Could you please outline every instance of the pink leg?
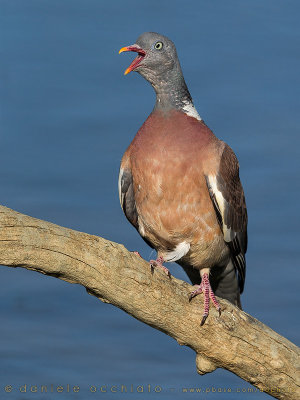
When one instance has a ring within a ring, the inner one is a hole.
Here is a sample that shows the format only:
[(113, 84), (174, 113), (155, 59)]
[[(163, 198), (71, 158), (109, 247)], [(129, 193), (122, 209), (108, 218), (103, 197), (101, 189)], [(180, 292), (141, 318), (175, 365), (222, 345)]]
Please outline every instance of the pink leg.
[(204, 296), (204, 311), (201, 323), (201, 327), (205, 322), (208, 316), (209, 312), (209, 306), (210, 300), (211, 298), (212, 302), (217, 310), (219, 311), (219, 315), (221, 315), (221, 308), (218, 302), (215, 297), (210, 284), (209, 279), (208, 273), (203, 273), (201, 277), (202, 279), (201, 284), (197, 286), (195, 290), (191, 293), (189, 297), (189, 301), (191, 301), (193, 297), (194, 297), (203, 292)]
[(170, 278), (171, 276), (171, 275), (169, 271), (163, 264), (164, 260), (163, 257), (159, 256), (156, 260), (150, 260), (150, 265), (152, 273), (154, 272), (154, 268), (157, 267), (161, 268)]

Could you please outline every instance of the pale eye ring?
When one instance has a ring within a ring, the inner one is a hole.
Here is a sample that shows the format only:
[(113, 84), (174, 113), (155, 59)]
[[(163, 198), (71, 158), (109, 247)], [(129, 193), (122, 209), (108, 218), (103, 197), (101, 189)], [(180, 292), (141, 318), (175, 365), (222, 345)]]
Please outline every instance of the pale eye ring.
[(163, 43), (159, 41), (155, 43), (154, 48), (157, 50), (161, 50), (163, 47)]

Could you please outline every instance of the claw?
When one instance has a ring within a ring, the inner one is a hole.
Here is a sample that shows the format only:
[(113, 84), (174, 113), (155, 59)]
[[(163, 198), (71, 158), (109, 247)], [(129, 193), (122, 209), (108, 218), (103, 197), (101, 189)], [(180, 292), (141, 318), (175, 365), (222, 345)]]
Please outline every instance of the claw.
[(189, 302), (191, 302), (191, 301), (196, 295), (196, 293), (195, 295), (194, 292), (190, 293), (188, 300), (189, 298)]
[(203, 326), (208, 316), (209, 315), (204, 314), (201, 321), (200, 326)]
[(202, 293), (202, 289), (201, 285), (197, 285), (197, 288), (193, 291), (190, 293), (189, 298), (189, 302), (195, 297), (199, 294)]
[(171, 274), (169, 270), (167, 270), (167, 275), (170, 279), (171, 278)]

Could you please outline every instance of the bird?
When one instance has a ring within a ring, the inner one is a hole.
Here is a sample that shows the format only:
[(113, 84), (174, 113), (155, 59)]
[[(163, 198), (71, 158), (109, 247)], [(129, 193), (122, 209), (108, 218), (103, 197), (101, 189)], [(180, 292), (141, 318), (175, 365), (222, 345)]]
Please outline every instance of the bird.
[(129, 52), (137, 53), (136, 57), (125, 71), (125, 76), (132, 71), (137, 72), (151, 84), (156, 94), (156, 101), (153, 110), (140, 128), (121, 159), (118, 186), (120, 203), (126, 217), (149, 246), (157, 251), (157, 258), (149, 261), (153, 271), (159, 267), (171, 278), (171, 274), (164, 263), (175, 262), (182, 266), (194, 286), (189, 296), (189, 301), (202, 292), (204, 299), (204, 306), (200, 326), (204, 324), (208, 316), (211, 302), (221, 316), (221, 308), (216, 296), (226, 299), (237, 307), (242, 308), (240, 298), (244, 288), (246, 268), (245, 254), (247, 250), (247, 211), (244, 192), (239, 175), (239, 163), (233, 150), (210, 130), (197, 111), (185, 81), (174, 43), (166, 36), (153, 32), (142, 33), (133, 45), (122, 47), (118, 53)]

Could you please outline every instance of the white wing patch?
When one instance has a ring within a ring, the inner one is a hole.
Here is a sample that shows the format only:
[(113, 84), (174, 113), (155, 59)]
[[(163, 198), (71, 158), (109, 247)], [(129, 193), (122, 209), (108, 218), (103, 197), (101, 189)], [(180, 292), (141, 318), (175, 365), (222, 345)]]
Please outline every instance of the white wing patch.
[(169, 252), (164, 254), (164, 260), (167, 262), (174, 262), (180, 259), (185, 256), (188, 252), (190, 248), (190, 244), (184, 241), (184, 242), (179, 243), (173, 251)]
[(188, 101), (184, 102), (183, 110), (187, 115), (195, 118), (200, 121), (201, 121), (201, 118), (192, 102)]
[(141, 220), (142, 219), (138, 217), (138, 229), (141, 236), (144, 237), (145, 235), (145, 229), (143, 224)]
[(118, 185), (119, 197), (121, 207), (123, 210), (123, 203), (124, 197), (124, 193), (122, 193), (121, 188), (121, 184), (122, 176), (124, 171), (123, 168), (120, 168), (118, 181)]
[(228, 205), (221, 192), (218, 190), (217, 185), (216, 176), (214, 175), (209, 175), (207, 178), (211, 189), (215, 197), (217, 204), (219, 208), (219, 211), (222, 217), (223, 225), (223, 230), (224, 240), (227, 242), (231, 242), (234, 238), (236, 235), (236, 233), (224, 223), (224, 218), (225, 210)]

